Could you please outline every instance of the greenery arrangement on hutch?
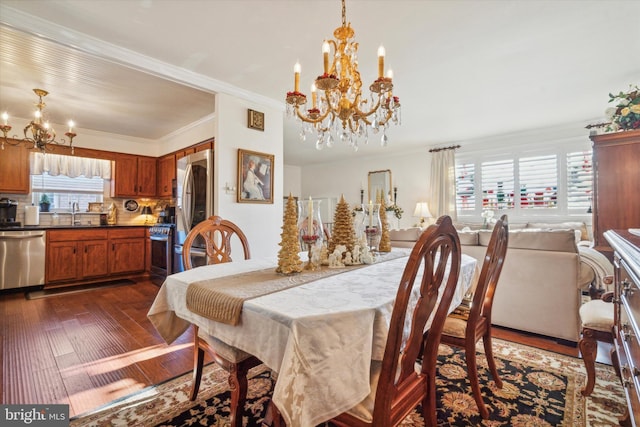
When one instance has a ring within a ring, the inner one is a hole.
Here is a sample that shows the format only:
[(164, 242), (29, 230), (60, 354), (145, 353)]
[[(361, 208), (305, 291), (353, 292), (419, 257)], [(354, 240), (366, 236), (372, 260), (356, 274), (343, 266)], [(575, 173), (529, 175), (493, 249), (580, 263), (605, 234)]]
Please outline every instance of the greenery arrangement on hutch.
[(630, 85), (629, 91), (625, 93), (621, 91), (616, 95), (609, 93), (609, 103), (616, 102), (616, 106), (607, 108), (605, 113), (610, 121), (605, 131), (612, 131), (640, 129), (640, 90), (638, 86)]

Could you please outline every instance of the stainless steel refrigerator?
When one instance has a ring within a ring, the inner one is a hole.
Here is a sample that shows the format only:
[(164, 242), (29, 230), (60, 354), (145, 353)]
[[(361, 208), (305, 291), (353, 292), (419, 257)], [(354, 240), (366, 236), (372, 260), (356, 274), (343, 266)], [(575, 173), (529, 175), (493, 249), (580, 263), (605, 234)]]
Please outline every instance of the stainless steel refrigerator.
[[(208, 149), (183, 157), (177, 161), (176, 188), (176, 242), (174, 246), (174, 272), (184, 271), (182, 259), (182, 246), (187, 235), (194, 226), (212, 215), (214, 211), (213, 200), (213, 150)], [(192, 262), (194, 266), (204, 265), (203, 251), (192, 250)], [(195, 241), (194, 247), (200, 246), (204, 248), (204, 242)]]

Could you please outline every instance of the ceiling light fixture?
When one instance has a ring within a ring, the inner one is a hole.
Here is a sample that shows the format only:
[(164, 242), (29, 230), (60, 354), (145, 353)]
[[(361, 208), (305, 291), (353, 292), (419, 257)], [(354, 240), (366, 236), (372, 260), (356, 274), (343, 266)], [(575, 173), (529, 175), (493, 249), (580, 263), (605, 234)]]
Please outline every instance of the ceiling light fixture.
[[(324, 68), (323, 74), (317, 77), (311, 88), (312, 107), (304, 112), (300, 110), (307, 102), (306, 95), (300, 92), (299, 85), (301, 68), (299, 62), (294, 65), (294, 91), (286, 93), (287, 116), (297, 118), (302, 121), (300, 136), (303, 141), (315, 130), (317, 136), (316, 147), (319, 151), (325, 146), (332, 147), (335, 139), (334, 135), (338, 135), (341, 141), (348, 144), (357, 152), (358, 141), (363, 140), (367, 145), (369, 127), (374, 134), (382, 130), (381, 145), (386, 146), (388, 142), (386, 131), (390, 123), (400, 124), (400, 102), (398, 97), (393, 95), (393, 74), (390, 69), (384, 76), (384, 64), (385, 50), (381, 45), (378, 51), (378, 77), (369, 87), (371, 94), (369, 99), (363, 97), (357, 54), (358, 44), (353, 39), (355, 33), (346, 19), (346, 11), (345, 0), (342, 0), (342, 26), (334, 31), (335, 40), (325, 40), (322, 47)], [(332, 62), (329, 61), (329, 54), (332, 47), (334, 52)], [(317, 89), (323, 92), (318, 100)]]
[[(62, 138), (60, 141), (56, 140), (56, 133), (44, 116), (43, 110), (46, 105), (42, 98), (48, 95), (47, 91), (40, 89), (32, 89), (39, 98), (33, 120), (24, 128), (24, 139), (18, 139), (17, 134), (8, 139), (7, 135), (12, 128), (8, 123), (9, 117), (7, 112), (2, 113), (2, 125), (0, 125), (0, 130), (4, 135), (0, 145), (3, 151), (5, 143), (12, 145), (18, 145), (23, 142), (31, 143), (33, 148), (37, 148), (43, 152), (50, 150), (47, 145), (52, 144), (61, 145), (65, 145), (66, 141)], [(71, 154), (74, 154), (73, 139), (77, 134), (73, 132), (74, 122), (69, 120), (68, 124), (69, 128), (65, 134), (69, 139), (69, 145), (71, 149)]]

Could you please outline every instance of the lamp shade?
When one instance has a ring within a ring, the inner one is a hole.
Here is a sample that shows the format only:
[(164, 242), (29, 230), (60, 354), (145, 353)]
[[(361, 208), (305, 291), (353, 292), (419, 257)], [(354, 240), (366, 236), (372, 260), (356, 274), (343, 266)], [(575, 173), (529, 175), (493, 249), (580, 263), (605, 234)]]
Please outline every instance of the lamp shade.
[(150, 207), (151, 206), (144, 206), (141, 213), (143, 215), (152, 215), (152, 211)]
[(432, 215), (429, 210), (427, 202), (417, 202), (415, 210), (413, 215), (414, 217), (423, 218), (430, 218), (433, 216)]

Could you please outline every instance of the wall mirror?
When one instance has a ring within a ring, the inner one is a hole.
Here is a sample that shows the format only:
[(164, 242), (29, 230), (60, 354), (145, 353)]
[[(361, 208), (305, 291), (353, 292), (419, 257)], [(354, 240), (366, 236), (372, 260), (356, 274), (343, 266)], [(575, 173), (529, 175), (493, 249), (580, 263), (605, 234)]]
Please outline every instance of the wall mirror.
[(368, 200), (375, 202), (376, 200), (376, 195), (382, 193), (385, 198), (385, 202), (393, 200), (392, 193), (392, 176), (391, 172), (388, 168), (387, 170), (372, 171), (368, 173)]

